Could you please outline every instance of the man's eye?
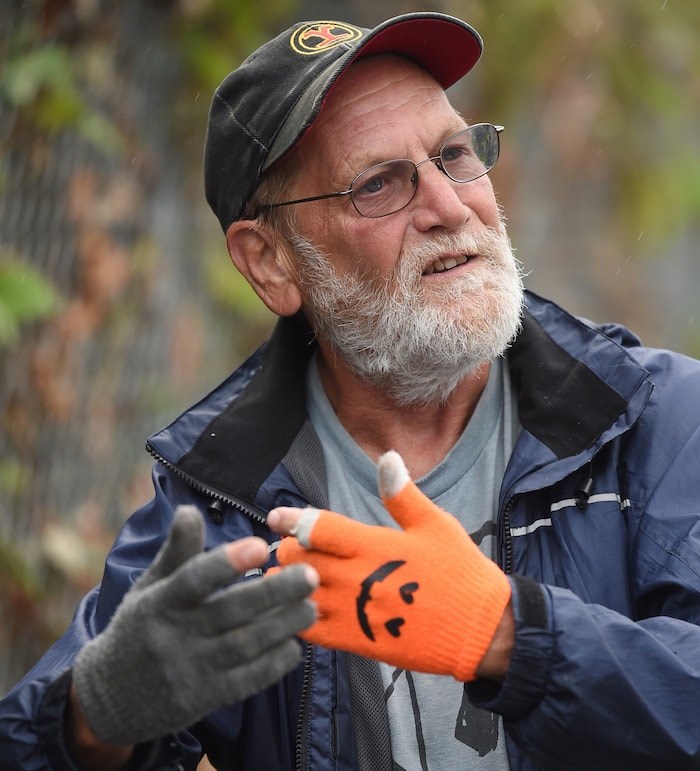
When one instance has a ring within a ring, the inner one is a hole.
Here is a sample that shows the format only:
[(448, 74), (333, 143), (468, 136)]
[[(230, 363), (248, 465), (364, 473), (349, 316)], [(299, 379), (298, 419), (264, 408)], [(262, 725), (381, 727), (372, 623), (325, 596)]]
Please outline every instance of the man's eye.
[(378, 193), (385, 187), (386, 181), (384, 177), (380, 175), (376, 175), (363, 182), (361, 186), (357, 192), (362, 195), (370, 195)]
[(465, 160), (473, 155), (471, 148), (464, 145), (454, 145), (456, 146), (451, 146), (444, 149), (441, 156), (443, 161), (449, 163), (457, 161), (461, 159)]

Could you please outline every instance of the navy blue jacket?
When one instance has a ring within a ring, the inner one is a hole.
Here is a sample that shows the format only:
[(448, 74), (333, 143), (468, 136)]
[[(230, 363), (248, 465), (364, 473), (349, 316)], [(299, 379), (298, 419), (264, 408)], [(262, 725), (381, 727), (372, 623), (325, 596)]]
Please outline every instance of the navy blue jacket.
[[(500, 563), (512, 580), (516, 633), (511, 665), (504, 683), (477, 681), (466, 686), (471, 701), (504, 716), (511, 769), (538, 769), (700, 769), (700, 363), (678, 354), (645, 348), (620, 326), (593, 327), (530, 293), (522, 332), (508, 354), (522, 429), (503, 480), (498, 511)], [(62, 729), (72, 661), (81, 644), (105, 628), (120, 599), (160, 547), (177, 504), (193, 503), (207, 514), (207, 548), (253, 533), (274, 540), (265, 523), (266, 512), (275, 505), (324, 505), (327, 498), (322, 452), (306, 416), (304, 375), (312, 348), (306, 328), (296, 319), (282, 319), (269, 342), (212, 393), (147, 442), (154, 457), (154, 499), (128, 520), (108, 557), (102, 584), (83, 599), (69, 630), (0, 704), (0, 768), (5, 769), (73, 769), (63, 746)], [(351, 719), (345, 655), (307, 645), (303, 665), (273, 687), (243, 702), (221, 709), (187, 731), (138, 748), (135, 768), (194, 768), (203, 750), (219, 769), (355, 769), (354, 746), (359, 729)]]

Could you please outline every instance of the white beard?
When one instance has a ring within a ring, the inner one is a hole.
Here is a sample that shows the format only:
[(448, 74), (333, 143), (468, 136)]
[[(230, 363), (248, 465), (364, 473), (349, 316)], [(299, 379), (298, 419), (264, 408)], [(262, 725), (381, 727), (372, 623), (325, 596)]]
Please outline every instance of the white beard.
[[(515, 259), (503, 224), (498, 231), (490, 228), (480, 235), (444, 235), (403, 255), (394, 271), (387, 278), (366, 270), (338, 275), (328, 258), (306, 239), (294, 234), (289, 242), (297, 254), (306, 312), (317, 335), (328, 342), (333, 350), (359, 378), (380, 389), (401, 407), (445, 402), (461, 381), (484, 364), (503, 354), (519, 330), (523, 305), (523, 285), (518, 263)], [(462, 275), (448, 280), (420, 280), (426, 264), (446, 253), (479, 254), (479, 262)]]

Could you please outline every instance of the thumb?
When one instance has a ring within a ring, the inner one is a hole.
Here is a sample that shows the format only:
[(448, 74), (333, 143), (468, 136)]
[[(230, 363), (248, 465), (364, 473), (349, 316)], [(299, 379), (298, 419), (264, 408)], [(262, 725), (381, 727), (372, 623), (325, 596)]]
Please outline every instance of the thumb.
[(175, 510), (172, 526), (165, 542), (157, 554), (148, 570), (141, 576), (136, 585), (140, 590), (170, 575), (185, 562), (203, 550), (204, 542), (204, 524), (201, 514), (195, 506), (189, 505), (180, 505)]
[(418, 488), (412, 480), (401, 456), (398, 452), (392, 450), (383, 454), (378, 461), (378, 489), (384, 505), (395, 521), (405, 530), (413, 526), (426, 523), (426, 517), (439, 513), (440, 509)]
[(398, 452), (391, 450), (382, 455), (379, 459), (378, 464), (378, 486), (380, 496), (384, 502), (388, 499), (397, 495), (411, 479), (402, 457)]

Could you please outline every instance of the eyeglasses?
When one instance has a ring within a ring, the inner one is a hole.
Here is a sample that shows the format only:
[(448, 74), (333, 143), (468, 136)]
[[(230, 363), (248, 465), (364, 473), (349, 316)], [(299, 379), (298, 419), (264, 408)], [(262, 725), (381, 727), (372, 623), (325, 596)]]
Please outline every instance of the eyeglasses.
[(487, 174), (495, 164), (499, 156), (500, 148), (500, 135), (504, 127), (481, 122), (459, 132), (444, 141), (437, 155), (416, 163), (408, 159), (391, 160), (371, 166), (357, 175), (346, 190), (338, 192), (281, 202), (261, 205), (258, 211), (343, 196), (349, 196), (356, 211), (362, 216), (368, 218), (378, 218), (395, 213), (409, 205), (415, 195), (418, 184), (418, 168), (428, 162), (433, 162), (449, 179), (459, 183), (471, 182)]

